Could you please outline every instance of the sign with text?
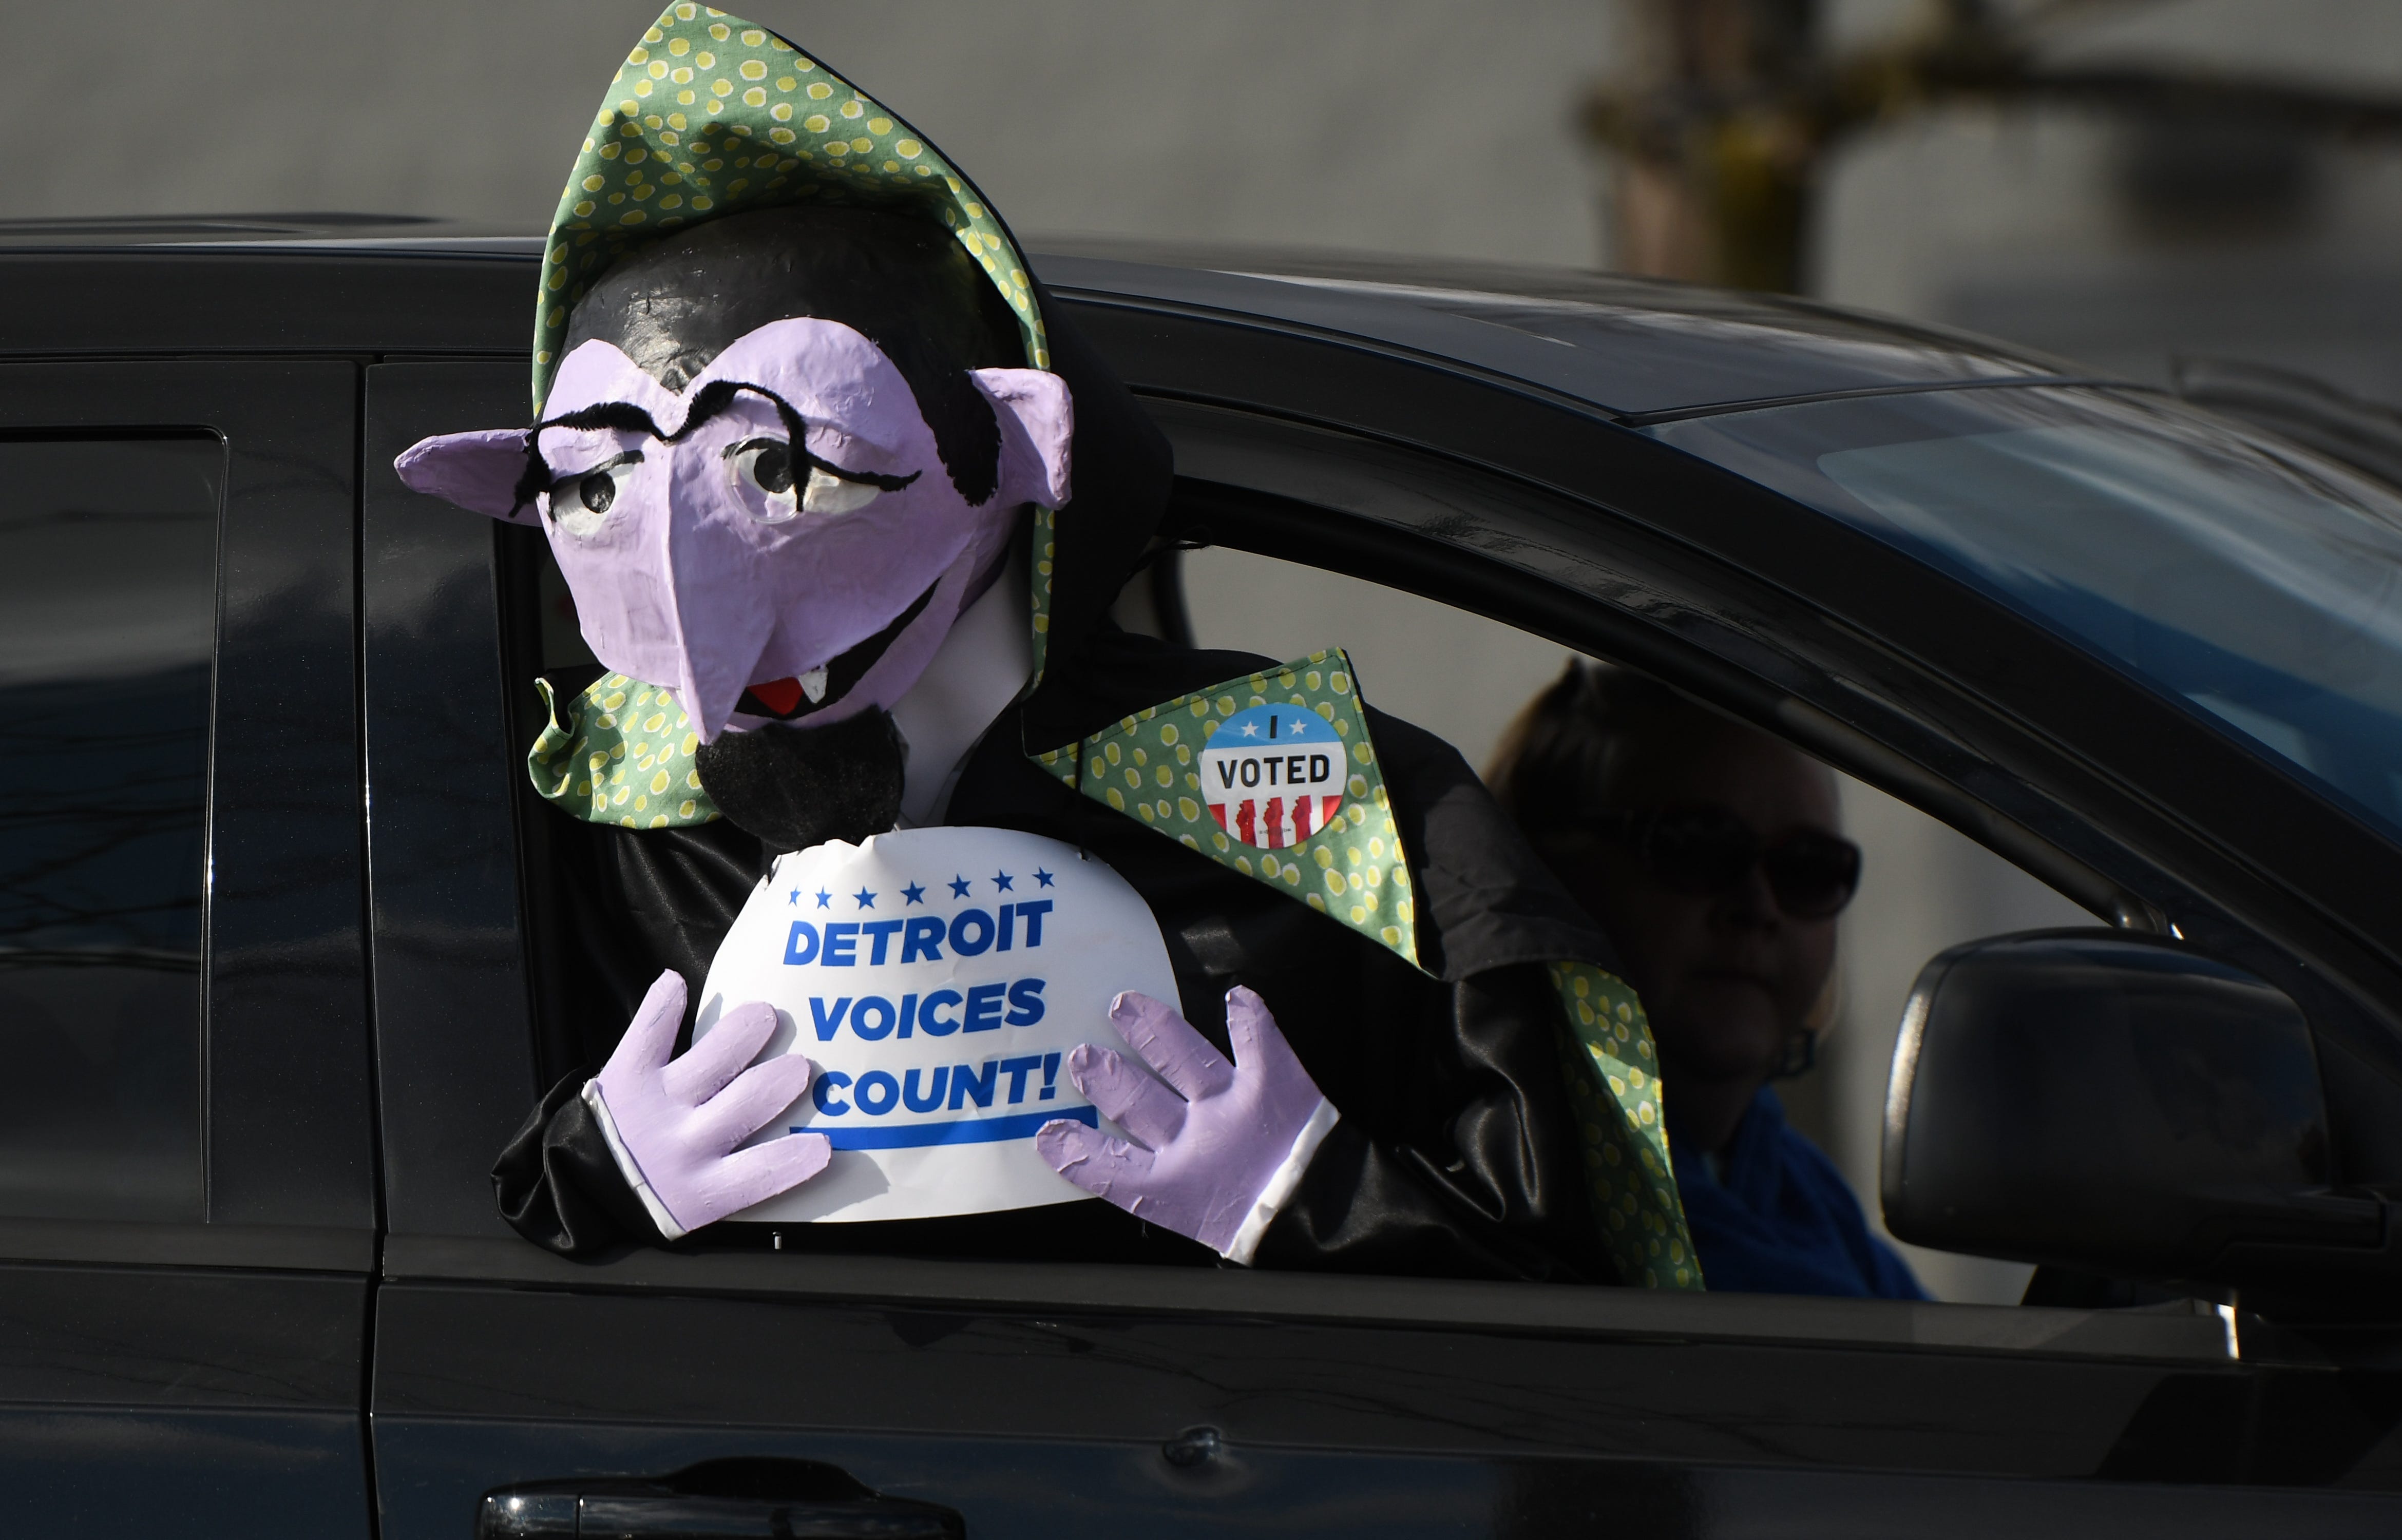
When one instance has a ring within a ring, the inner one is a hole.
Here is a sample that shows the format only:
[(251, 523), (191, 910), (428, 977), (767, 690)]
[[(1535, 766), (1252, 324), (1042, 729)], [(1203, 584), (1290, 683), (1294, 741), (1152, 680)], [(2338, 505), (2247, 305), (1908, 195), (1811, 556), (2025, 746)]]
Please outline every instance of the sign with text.
[(852, 1222), (978, 1213), (1075, 1201), (1086, 1195), (1058, 1177), (1033, 1150), (1032, 1136), (1046, 1121), (1068, 1117), (1116, 1133), (1076, 1091), (1064, 1067), (1067, 1052), (1088, 1041), (1128, 1052), (1105, 1013), (1115, 994), (1132, 989), (1175, 1003), (1177, 987), (1156, 924), (1142, 899), (1111, 868), (1063, 843), (1009, 830), (937, 827), (875, 835), (859, 846), (836, 841), (780, 858), (737, 919), (710, 968), (695, 1034), (702, 1037), (731, 1006), (760, 999), (776, 1008), (780, 1024), (762, 1057), (803, 1052), (817, 1066), (808, 1093), (759, 1134), (761, 1139), (801, 1129), (826, 1134), (834, 1148), (829, 1168), (799, 1188), (737, 1215), (743, 1220)]

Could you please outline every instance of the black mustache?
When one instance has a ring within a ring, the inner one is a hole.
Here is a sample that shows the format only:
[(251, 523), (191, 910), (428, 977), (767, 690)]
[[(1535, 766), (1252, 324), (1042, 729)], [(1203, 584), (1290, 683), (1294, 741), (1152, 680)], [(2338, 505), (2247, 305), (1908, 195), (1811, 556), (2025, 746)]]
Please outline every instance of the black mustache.
[(772, 852), (805, 849), (835, 838), (855, 844), (891, 828), (899, 816), (908, 749), (888, 712), (869, 709), (827, 727), (801, 730), (770, 724), (750, 732), (726, 733), (697, 750), (695, 762), (703, 789), (728, 820), (757, 838)]

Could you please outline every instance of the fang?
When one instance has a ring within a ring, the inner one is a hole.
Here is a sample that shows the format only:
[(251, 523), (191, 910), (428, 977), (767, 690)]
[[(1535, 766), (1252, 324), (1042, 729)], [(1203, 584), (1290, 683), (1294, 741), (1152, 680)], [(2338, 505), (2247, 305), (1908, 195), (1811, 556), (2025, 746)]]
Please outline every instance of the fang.
[(813, 704), (822, 703), (826, 694), (828, 680), (828, 668), (821, 667), (800, 675), (800, 684), (808, 699)]

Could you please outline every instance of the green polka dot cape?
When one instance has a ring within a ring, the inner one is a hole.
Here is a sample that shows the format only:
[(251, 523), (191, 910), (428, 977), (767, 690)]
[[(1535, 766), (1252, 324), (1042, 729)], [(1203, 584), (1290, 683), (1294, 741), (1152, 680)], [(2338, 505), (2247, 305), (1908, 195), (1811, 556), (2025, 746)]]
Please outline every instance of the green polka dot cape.
[[(1335, 650), (1316, 653), (1271, 672), (1253, 674), (1137, 712), (1078, 743), (1038, 753), (1035, 762), (1073, 789), (1246, 876), (1277, 887), (1416, 965), (1414, 902), (1406, 862), (1346, 653)], [(1320, 831), (1277, 850), (1244, 843), (1223, 827), (1206, 804), (1200, 756), (1223, 722), (1240, 711), (1273, 703), (1309, 709), (1332, 726), (1349, 761), (1342, 805)]]
[(810, 201), (903, 207), (946, 226), (978, 262), (1016, 315), (1029, 363), (1047, 369), (1048, 351), (1025, 259), (1014, 239), (973, 186), (902, 118), (773, 32), (706, 6), (681, 2), (664, 9), (618, 69), (564, 187), (546, 241), (534, 327), (531, 393), (537, 416), (557, 367), (571, 309), (598, 277), (630, 247), (666, 231), (739, 212)]
[(700, 740), (670, 692), (618, 674), (607, 674), (567, 702), (559, 702), (547, 680), (535, 681), (550, 716), (528, 756), (529, 776), (540, 795), (562, 811), (586, 821), (638, 829), (693, 827), (722, 817), (702, 788), (695, 759)]

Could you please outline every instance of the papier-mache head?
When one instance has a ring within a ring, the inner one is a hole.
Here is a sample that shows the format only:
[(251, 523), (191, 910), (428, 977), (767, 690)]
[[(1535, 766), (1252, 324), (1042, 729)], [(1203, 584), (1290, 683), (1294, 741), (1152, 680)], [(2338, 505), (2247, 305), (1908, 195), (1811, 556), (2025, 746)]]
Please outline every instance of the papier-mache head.
[(1056, 510), (1069, 496), (1070, 392), (1048, 364), (1037, 302), (1019, 251), (975, 189), (897, 117), (771, 32), (701, 6), (678, 4), (663, 13), (622, 67), (568, 183), (546, 247), (536, 311), (533, 427), (452, 433), (417, 444), (395, 461), (407, 484), (482, 514), (543, 528), (574, 598), (587, 642), (611, 670), (671, 689), (701, 739), (777, 722), (825, 726), (893, 703), (917, 680), (964, 606), (990, 581), (1028, 503)]

